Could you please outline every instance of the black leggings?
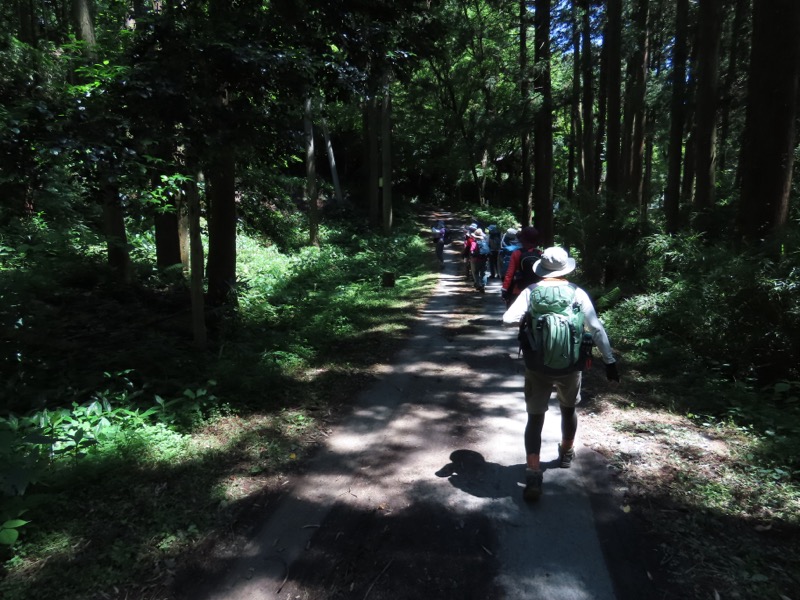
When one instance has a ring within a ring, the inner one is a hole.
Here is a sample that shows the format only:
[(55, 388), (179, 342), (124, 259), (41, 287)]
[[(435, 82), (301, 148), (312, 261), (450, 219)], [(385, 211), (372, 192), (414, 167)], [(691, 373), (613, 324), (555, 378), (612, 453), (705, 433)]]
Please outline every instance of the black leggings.
[[(543, 427), (545, 418), (545, 414), (536, 415), (532, 414), (528, 414), (528, 419), (524, 435), (524, 439), (526, 455), (534, 454), (539, 456), (541, 448), (541, 434)], [(577, 429), (577, 415), (574, 407), (567, 407), (561, 406), (561, 431), (563, 440), (573, 440)]]

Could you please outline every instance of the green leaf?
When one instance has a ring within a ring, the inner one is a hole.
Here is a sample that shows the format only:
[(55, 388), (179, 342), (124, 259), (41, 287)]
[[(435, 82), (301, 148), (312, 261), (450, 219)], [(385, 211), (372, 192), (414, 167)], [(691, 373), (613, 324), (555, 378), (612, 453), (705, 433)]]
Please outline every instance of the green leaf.
[(15, 529), (0, 529), (0, 545), (4, 545), (9, 546), (13, 545), (19, 537), (19, 532)]
[(9, 520), (3, 523), (0, 527), (3, 529), (15, 528), (22, 527), (30, 522), (25, 520), (19, 519), (12, 519), (14, 520)]

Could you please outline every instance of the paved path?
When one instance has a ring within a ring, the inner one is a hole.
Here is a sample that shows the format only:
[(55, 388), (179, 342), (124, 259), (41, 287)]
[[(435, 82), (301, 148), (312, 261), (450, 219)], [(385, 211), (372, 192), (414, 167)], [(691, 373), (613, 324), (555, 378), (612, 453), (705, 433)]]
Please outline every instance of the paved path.
[[(587, 469), (602, 470), (580, 443), (579, 425), (576, 462), (571, 470), (554, 468), (561, 431), (557, 403), (552, 400), (543, 435), (542, 461), (545, 467), (543, 497), (532, 506), (522, 501), (524, 474), (523, 430), (526, 419), (522, 394), (522, 364), (517, 358), (515, 330), (498, 325), (504, 308), (499, 296), (499, 282), (491, 279), (485, 295), (474, 293), (465, 283), (457, 245), (446, 249), (446, 262), (435, 293), (425, 309), (408, 345), (381, 374), (378, 382), (360, 396), (354, 414), (337, 428), (302, 477), (297, 478), (243, 554), (231, 563), (222, 586), (208, 591), (208, 600), (261, 600), (267, 598), (324, 598), (309, 591), (312, 585), (293, 576), (313, 569), (312, 550), (330, 525), (332, 511), (363, 514), (402, 514), (419, 506), (451, 516), (456, 528), (475, 525), (474, 552), (492, 557), (491, 579), (484, 597), (509, 599), (588, 600), (621, 600), (625, 597), (647, 597), (624, 591), (642, 572), (627, 565), (634, 578), (615, 584), (606, 565), (601, 539), (614, 536), (614, 511), (605, 506), (606, 525), (597, 529), (590, 490), (602, 491), (602, 477), (587, 477)], [(400, 597), (389, 590), (379, 592), (387, 577), (371, 573), (370, 599)], [(326, 538), (332, 549), (360, 533), (343, 529)], [(425, 552), (425, 540), (419, 540), (419, 553)]]

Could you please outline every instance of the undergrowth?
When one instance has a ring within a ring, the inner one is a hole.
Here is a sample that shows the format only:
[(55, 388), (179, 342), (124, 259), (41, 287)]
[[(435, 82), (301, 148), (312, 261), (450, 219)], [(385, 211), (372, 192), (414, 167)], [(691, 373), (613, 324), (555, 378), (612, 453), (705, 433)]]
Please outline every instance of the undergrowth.
[[(0, 242), (2, 346), (3, 412), (0, 416), (0, 549), (4, 562), (0, 593), (9, 600), (88, 597), (117, 586), (147, 589), (171, 576), (182, 553), (227, 527), (266, 478), (290, 472), (310, 447), (308, 440), (326, 427), (330, 405), (347, 402), (348, 394), (369, 380), (368, 367), (390, 355), (392, 347), (401, 341), (434, 279), (430, 249), (413, 224), (400, 224), (391, 240), (334, 220), (322, 227), (320, 247), (281, 249), (262, 236), (240, 231), (238, 238), (238, 281), (236, 305), (213, 321), (211, 349), (201, 354), (192, 344), (187, 286), (179, 272), (158, 273), (151, 268), (153, 241), (146, 233), (132, 237), (138, 282), (121, 286), (97, 259), (102, 254), (96, 240), (76, 234), (72, 251), (66, 251), (45, 221), (26, 226), (27, 247), (9, 235)], [(395, 287), (381, 287), (381, 272), (396, 272)]]

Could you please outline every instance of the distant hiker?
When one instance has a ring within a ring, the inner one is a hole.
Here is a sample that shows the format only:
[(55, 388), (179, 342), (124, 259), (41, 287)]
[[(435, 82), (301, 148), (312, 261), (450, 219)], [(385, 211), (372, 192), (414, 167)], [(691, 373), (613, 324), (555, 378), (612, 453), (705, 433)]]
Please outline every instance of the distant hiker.
[(499, 278), (503, 280), (509, 266), (511, 256), (514, 251), (522, 248), (517, 238), (517, 229), (513, 228), (509, 228), (502, 236), (497, 261), (497, 273)]
[(481, 229), (476, 229), (472, 235), (473, 243), (470, 247), (471, 256), (470, 254), (471, 271), (473, 276), (475, 288), (481, 293), (485, 293), (485, 288), (487, 281), (487, 263), (491, 252), (487, 237)]
[(540, 279), (533, 271), (533, 266), (541, 257), (541, 251), (536, 247), (538, 240), (538, 231), (532, 226), (522, 227), (516, 236), (522, 247), (512, 252), (502, 285), (501, 295), (507, 307), (511, 305), (523, 290)]
[(488, 226), (486, 231), (490, 252), (488, 260), (489, 272), (489, 278), (494, 278), (498, 277), (498, 259), (502, 238), (501, 230), (494, 224)]
[(501, 238), (501, 249), (511, 245), (516, 245), (518, 242), (517, 238), (518, 230), (517, 228), (508, 228)]
[(436, 256), (442, 268), (444, 266), (443, 251), (447, 241), (448, 232), (443, 221), (439, 220), (432, 228), (433, 241), (435, 245)]
[(473, 281), (473, 277), (471, 269), (471, 262), (472, 246), (474, 245), (475, 241), (472, 236), (473, 232), (478, 229), (478, 225), (474, 222), (467, 226), (464, 238), (464, 247), (462, 251), (462, 258), (465, 264), (465, 276), (468, 281)]
[[(585, 291), (574, 284), (570, 284), (564, 277), (575, 269), (576, 263), (562, 248), (552, 247), (545, 250), (540, 260), (534, 265), (534, 272), (541, 278), (539, 282), (525, 288), (502, 317), (505, 324), (527, 323), (537, 330), (532, 334), (533, 346), (526, 354), (524, 393), (528, 417), (524, 437), (526, 457), (526, 484), (522, 497), (527, 501), (536, 501), (541, 495), (543, 477), (540, 465), (541, 435), (551, 393), (555, 386), (560, 407), (562, 439), (558, 447), (558, 466), (569, 469), (574, 457), (574, 440), (577, 427), (576, 405), (580, 402), (583, 360), (578, 357), (579, 350), (562, 352), (552, 355), (552, 346), (561, 342), (581, 346), (584, 325), (588, 329), (592, 343), (599, 348), (609, 381), (620, 381), (617, 367), (606, 332), (597, 315), (591, 300)], [(578, 324), (580, 331), (570, 331), (570, 322)], [(565, 337), (559, 334), (566, 331)]]

